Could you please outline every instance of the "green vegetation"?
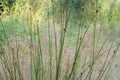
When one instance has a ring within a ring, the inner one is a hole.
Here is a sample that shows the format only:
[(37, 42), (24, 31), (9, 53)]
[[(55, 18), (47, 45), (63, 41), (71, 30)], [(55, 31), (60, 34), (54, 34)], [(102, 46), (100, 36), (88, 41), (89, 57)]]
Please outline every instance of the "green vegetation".
[(119, 75), (115, 71), (119, 72), (119, 59), (120, 55), (118, 54), (120, 50), (119, 51), (120, 42), (119, 44), (120, 35), (119, 31), (120, 21), (120, 0), (110, 0), (112, 1), (106, 0), (2, 0), (0, 3), (0, 80), (119, 80)]

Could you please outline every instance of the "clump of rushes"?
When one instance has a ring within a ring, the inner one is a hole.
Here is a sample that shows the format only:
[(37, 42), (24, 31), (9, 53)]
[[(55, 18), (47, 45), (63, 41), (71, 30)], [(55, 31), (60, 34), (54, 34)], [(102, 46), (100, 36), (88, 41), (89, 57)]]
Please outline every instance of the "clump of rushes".
[[(110, 34), (106, 37), (103, 39), (103, 35), (102, 37), (103, 32), (102, 30), (103, 26), (99, 24), (98, 20), (100, 11), (99, 12), (98, 6), (99, 4), (97, 0), (88, 2), (84, 2), (84, 0), (81, 0), (81, 6), (76, 5), (78, 6), (74, 6), (78, 3), (73, 0), (60, 0), (44, 0), (34, 4), (31, 0), (26, 0), (27, 4), (21, 1), (16, 1), (15, 6), (16, 6), (15, 11), (11, 12), (13, 13), (20, 16), (18, 19), (22, 20), (21, 18), (25, 17), (25, 22), (27, 22), (27, 28), (25, 27), (26, 32), (25, 37), (19, 35), (19, 36), (15, 33), (11, 35), (9, 34), (8, 33), (5, 24), (2, 24), (4, 20), (0, 19), (0, 23), (3, 31), (5, 32), (5, 36), (7, 36), (7, 41), (6, 38), (3, 42), (2, 47), (0, 44), (0, 80), (106, 80), (111, 72), (110, 71), (114, 64), (113, 62), (116, 58), (117, 52), (119, 48), (120, 44), (115, 44), (115, 42), (111, 42), (109, 41), (111, 34)], [(75, 38), (76, 43), (72, 46), (67, 44), (68, 38), (67, 33), (69, 33), (69, 26), (71, 26), (71, 25), (73, 17), (74, 14), (74, 19), (77, 16), (76, 24), (72, 27), (74, 27), (72, 31), (77, 32), (76, 39)], [(39, 21), (37, 11), (35, 13), (32, 6), (38, 6), (40, 4), (46, 8), (38, 9), (39, 13), (42, 18), (44, 13), (45, 20), (43, 22), (42, 26), (46, 25), (44, 26), (46, 27), (41, 27)], [(76, 10), (80, 10), (80, 14), (75, 14), (73, 8), (79, 6), (81, 8)], [(21, 8), (26, 7), (25, 13), (24, 15)], [(86, 19), (90, 18), (94, 15), (94, 18), (89, 21)], [(86, 12), (91, 10), (89, 9), (93, 9), (91, 11), (91, 15)], [(20, 49), (19, 46), (24, 47), (24, 50)], [(16, 11), (20, 9), (21, 10), (19, 14)], [(26, 63), (22, 64), (22, 62), (24, 59)], [(24, 3), (24, 6), (18, 5)], [(64, 55), (68, 55), (67, 59)], [(74, 28), (77, 28), (76, 31), (74, 31)], [(43, 28), (44, 29), (44, 33), (42, 33)], [(11, 13), (9, 16), (13, 16)], [(73, 47), (70, 50), (69, 47)], [(82, 3), (86, 4), (88, 5), (82, 5), (84, 4)], [(27, 42), (24, 44), (25, 40)], [(108, 45), (108, 43), (111, 43), (111, 44)], [(3, 54), (1, 57), (1, 53)], [(12, 36), (12, 38), (9, 37)], [(23, 56), (20, 55), (23, 54)], [(31, 3), (32, 5), (29, 4)], [(63, 4), (66, 3), (65, 5)], [(91, 4), (94, 3), (93, 5)], [(59, 28), (57, 27), (60, 26)], [(61, 30), (56, 30), (59, 29)]]

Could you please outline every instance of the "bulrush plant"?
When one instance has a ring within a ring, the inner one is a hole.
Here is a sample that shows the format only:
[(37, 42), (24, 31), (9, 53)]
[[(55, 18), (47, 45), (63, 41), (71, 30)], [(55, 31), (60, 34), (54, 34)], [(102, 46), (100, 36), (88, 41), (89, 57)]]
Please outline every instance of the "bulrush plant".
[[(66, 35), (71, 31), (69, 31), (69, 27), (72, 22), (71, 17), (73, 20), (73, 14), (75, 14), (72, 9), (74, 9), (75, 5), (75, 1), (71, 0), (67, 2), (67, 0), (65, 0), (66, 5), (63, 6), (63, 0), (49, 0), (51, 1), (46, 0), (44, 3), (40, 3), (47, 6), (45, 10), (45, 20), (43, 21), (45, 26), (44, 27), (40, 26), (40, 24), (38, 18), (39, 16), (32, 11), (32, 7), (31, 9), (30, 7), (27, 14), (24, 14), (28, 16), (27, 21), (28, 22), (26, 31), (24, 35), (25, 37), (19, 35), (19, 36), (15, 33), (13, 34), (8, 34), (7, 29), (5, 29), (9, 26), (5, 26), (4, 21), (5, 20), (0, 19), (0, 27), (2, 27), (2, 31), (4, 32), (7, 39), (4, 39), (2, 46), (2, 51), (0, 48), (0, 52), (3, 52), (3, 55), (0, 55), (0, 80), (106, 80), (110, 78), (108, 75), (111, 73), (111, 68), (115, 65), (114, 61), (116, 57), (117, 53), (119, 49), (120, 43), (116, 44), (115, 45), (115, 41), (113, 42), (109, 41), (111, 34), (108, 34), (108, 36), (103, 36), (103, 33), (104, 34), (102, 30), (103, 26), (101, 25), (98, 26), (99, 11), (97, 9), (98, 5), (98, 1), (94, 1), (94, 4), (88, 5), (93, 8), (91, 9), (95, 9), (90, 12), (94, 13), (94, 17), (92, 20), (88, 21), (87, 22), (87, 18), (89, 18), (88, 14), (85, 10), (87, 6), (84, 8), (84, 5), (80, 8), (81, 12), (77, 16), (76, 25), (72, 26), (76, 28), (77, 28), (75, 32), (74, 29), (72, 31), (77, 33), (76, 37), (75, 42), (72, 46), (67, 43), (68, 39), (70, 38)], [(24, 6), (31, 6), (28, 1), (28, 3)], [(22, 15), (20, 13), (20, 17), (24, 17), (23, 12)], [(82, 3), (86, 4), (83, 0), (82, 1)], [(45, 31), (42, 33), (41, 29)], [(58, 31), (57, 28), (61, 30)], [(18, 9), (20, 6), (16, 8)], [(12, 39), (10, 36), (12, 35)], [(18, 20), (21, 19), (17, 18)], [(70, 5), (67, 4), (69, 3)], [(38, 5), (40, 4), (35, 4)], [(57, 27), (60, 26), (59, 28)], [(104, 39), (102, 38), (105, 37)]]

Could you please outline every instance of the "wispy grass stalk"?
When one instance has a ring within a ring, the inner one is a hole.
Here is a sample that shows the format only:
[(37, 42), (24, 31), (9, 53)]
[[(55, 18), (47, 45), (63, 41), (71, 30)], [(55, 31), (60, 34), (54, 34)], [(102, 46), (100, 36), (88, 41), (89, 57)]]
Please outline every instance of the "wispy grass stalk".
[[(58, 80), (60, 73), (61, 62), (63, 50), (65, 38), (66, 37), (66, 33), (69, 21), (71, 13), (71, 9), (73, 5), (72, 2), (74, 1), (71, 1), (71, 5), (69, 10), (66, 8), (65, 7), (66, 11), (69, 11), (67, 12), (66, 13), (66, 17), (65, 15), (66, 19), (65, 17), (65, 23), (63, 19), (64, 19), (62, 13), (61, 5), (62, 7), (61, 2), (61, 0), (60, 0), (60, 4), (61, 14), (61, 28), (60, 41), (60, 48), (58, 49), (60, 49), (59, 53), (57, 66), (56, 75), (56, 80)], [(67, 8), (67, 3), (66, 6)], [(63, 24), (64, 23), (66, 24)]]
[[(49, 76), (50, 80), (52, 80), (52, 38), (51, 40), (52, 36), (51, 38), (52, 35), (50, 27), (50, 22), (49, 21), (50, 17), (49, 12), (49, 7), (48, 9), (48, 20), (47, 18), (48, 22), (48, 35), (49, 41), (48, 39), (49, 43), (49, 51), (48, 49), (49, 53), (49, 69), (50, 73), (49, 71)], [(56, 65), (57, 63), (57, 56), (55, 56), (56, 58)]]

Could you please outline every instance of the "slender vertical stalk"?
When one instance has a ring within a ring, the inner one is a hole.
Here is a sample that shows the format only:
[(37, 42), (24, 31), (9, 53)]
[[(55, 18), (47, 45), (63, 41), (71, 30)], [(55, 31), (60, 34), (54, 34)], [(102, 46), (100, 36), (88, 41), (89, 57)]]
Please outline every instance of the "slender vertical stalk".
[[(50, 76), (50, 80), (52, 80), (52, 41), (51, 36), (52, 36), (51, 32), (49, 18), (50, 20), (49, 15), (50, 17), (49, 12), (49, 7), (48, 9), (48, 20), (47, 18), (48, 22), (48, 33), (49, 41), (48, 39), (49, 43), (49, 66), (50, 74), (49, 72)], [(57, 55), (56, 57), (56, 64), (57, 62)]]

